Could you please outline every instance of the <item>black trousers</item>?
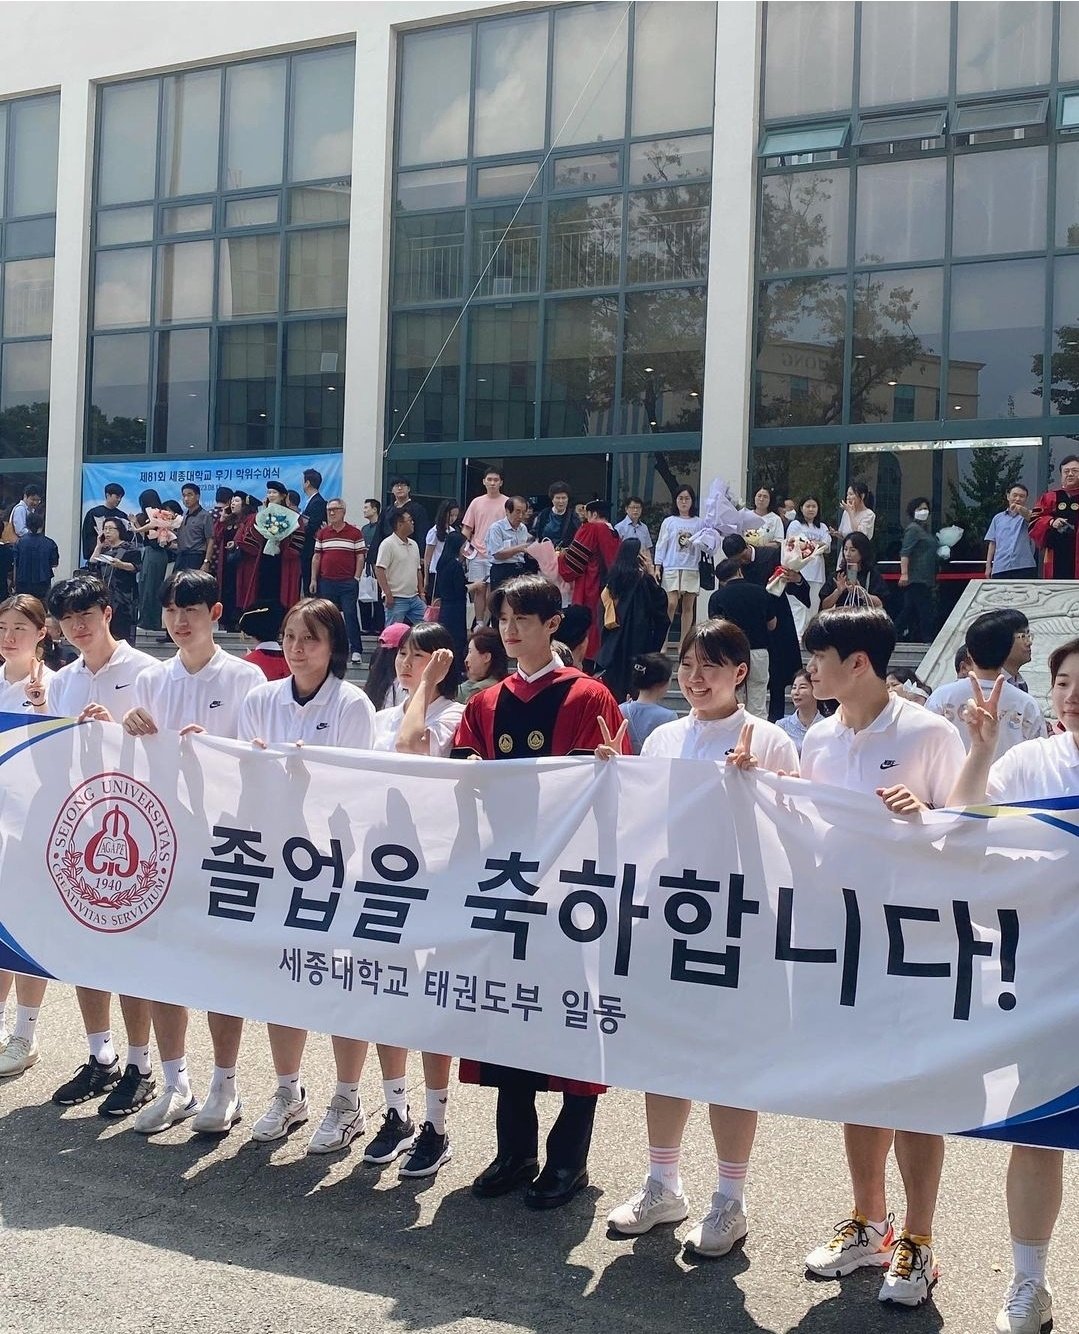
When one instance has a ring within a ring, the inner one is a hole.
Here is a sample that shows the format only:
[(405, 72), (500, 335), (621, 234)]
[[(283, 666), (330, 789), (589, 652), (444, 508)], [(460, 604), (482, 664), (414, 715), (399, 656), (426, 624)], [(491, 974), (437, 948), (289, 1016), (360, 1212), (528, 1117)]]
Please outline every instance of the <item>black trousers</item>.
[[(563, 1093), (563, 1105), (546, 1141), (547, 1161), (550, 1166), (581, 1170), (586, 1166), (598, 1096)], [(499, 1087), (497, 1099), (496, 1122), (498, 1156), (538, 1158), (538, 1124), (535, 1101), (536, 1093), (532, 1088)]]
[(934, 639), (936, 632), (936, 621), (932, 588), (926, 584), (912, 583), (905, 588), (905, 598), (902, 611), (896, 622), (896, 630), (899, 638), (908, 637), (915, 642), (929, 643)]

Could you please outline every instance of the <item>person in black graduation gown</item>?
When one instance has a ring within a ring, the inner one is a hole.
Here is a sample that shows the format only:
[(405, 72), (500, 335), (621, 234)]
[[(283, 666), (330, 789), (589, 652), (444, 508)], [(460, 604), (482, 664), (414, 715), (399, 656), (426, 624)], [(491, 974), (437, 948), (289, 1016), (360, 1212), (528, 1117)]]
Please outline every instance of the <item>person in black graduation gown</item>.
[[(777, 721), (785, 715), (785, 694), (795, 675), (802, 666), (801, 650), (792, 612), (786, 594), (775, 598), (776, 626), (769, 639), (769, 694), (768, 721)], [(744, 538), (736, 534), (723, 538), (723, 552), (726, 557), (743, 560), (743, 578), (764, 587), (772, 577), (778, 564), (779, 551), (768, 549), (764, 559), (755, 559)], [(810, 592), (805, 580), (788, 572), (787, 592), (810, 606)]]

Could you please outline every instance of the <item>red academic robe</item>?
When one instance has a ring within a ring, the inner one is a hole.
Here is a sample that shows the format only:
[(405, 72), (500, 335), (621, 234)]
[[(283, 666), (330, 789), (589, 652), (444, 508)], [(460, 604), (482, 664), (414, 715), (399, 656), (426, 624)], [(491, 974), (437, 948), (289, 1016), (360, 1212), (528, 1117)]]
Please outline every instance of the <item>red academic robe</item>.
[[(1043, 573), (1044, 578), (1073, 579), (1079, 576), (1079, 489), (1068, 490), (1062, 488), (1048, 491), (1040, 498), (1033, 510), (1028, 531), (1035, 545), (1044, 552)], [(1071, 531), (1059, 532), (1049, 526), (1056, 517), (1066, 519), (1072, 526)]]
[(243, 661), (250, 662), (260, 669), (268, 681), (274, 681), (284, 679), (290, 675), (290, 670), (282, 652), (275, 652), (265, 649), (260, 645), (243, 656)]
[(598, 655), (601, 639), (602, 618), (600, 612), (600, 594), (617, 555), (621, 540), (609, 523), (594, 521), (580, 526), (570, 546), (558, 553), (558, 568), (560, 576), (572, 585), (572, 603), (590, 608), (592, 620), (586, 644), (585, 657), (594, 660)]
[[(612, 737), (624, 719), (608, 688), (573, 668), (559, 668), (529, 684), (516, 672), (500, 683), (470, 697), (455, 736), (454, 748), (467, 748), (484, 760), (566, 755), (575, 750), (591, 751), (604, 742), (598, 720), (602, 716)], [(462, 1082), (499, 1086), (525, 1087), (588, 1096), (604, 1092), (605, 1086), (462, 1058), (458, 1074)], [(627, 739), (622, 740), (623, 753), (633, 753)]]
[[(254, 527), (254, 516), (250, 516), (236, 532), (235, 540), (243, 555), (237, 578), (237, 606), (241, 611), (255, 604), (259, 597), (259, 567), (264, 551), (266, 538)], [(300, 597), (300, 554), (303, 546), (306, 522), (301, 516), (299, 526), (280, 546), (280, 562), (279, 599), (282, 607), (288, 610)]]

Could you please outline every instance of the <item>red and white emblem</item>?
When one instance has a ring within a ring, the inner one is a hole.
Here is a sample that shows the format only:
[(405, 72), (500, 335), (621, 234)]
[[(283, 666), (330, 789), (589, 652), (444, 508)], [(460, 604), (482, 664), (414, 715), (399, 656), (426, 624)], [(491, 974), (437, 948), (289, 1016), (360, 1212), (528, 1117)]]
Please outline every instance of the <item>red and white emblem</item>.
[(147, 918), (164, 902), (175, 870), (176, 835), (165, 808), (153, 792), (141, 782), (121, 773), (106, 773), (89, 778), (67, 798), (53, 828), (47, 850), (48, 871), (70, 912), (90, 929), (109, 933), (129, 930)]

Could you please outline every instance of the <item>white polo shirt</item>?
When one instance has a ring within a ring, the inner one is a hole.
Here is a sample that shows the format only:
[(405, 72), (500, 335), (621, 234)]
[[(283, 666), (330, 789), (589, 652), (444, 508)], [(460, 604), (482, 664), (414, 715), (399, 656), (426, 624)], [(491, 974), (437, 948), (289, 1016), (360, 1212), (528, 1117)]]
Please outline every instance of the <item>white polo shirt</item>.
[(724, 761), (737, 744), (743, 725), (748, 721), (754, 725), (752, 752), (760, 768), (773, 773), (782, 771), (797, 774), (799, 770), (798, 754), (793, 742), (779, 727), (765, 720), (748, 715), (744, 709), (740, 708), (727, 718), (720, 720), (698, 720), (691, 714), (660, 726), (650, 733), (643, 745), (640, 755), (654, 758), (707, 760)]
[[(425, 725), (429, 733), (429, 750), (431, 755), (444, 757), (449, 755), (457, 728), (464, 713), (464, 705), (439, 696), (428, 708), (425, 719)], [(403, 703), (376, 713), (374, 750), (393, 752), (407, 705), (407, 700)]]
[(992, 765), (987, 782), (987, 794), (992, 800), (1002, 802), (1017, 802), (1079, 795), (1079, 749), (1073, 736), (1067, 733), (1059, 733), (1052, 736), (1029, 740), (1016, 745)]
[(800, 776), (811, 781), (872, 795), (879, 788), (903, 784), (919, 799), (936, 807), (945, 806), (965, 758), (964, 746), (956, 728), (944, 719), (908, 701), (892, 696), (876, 720), (858, 732), (842, 724), (838, 712), (811, 727), (801, 747)]
[(183, 666), (179, 653), (166, 663), (157, 663), (141, 673), (135, 683), (129, 707), (142, 707), (148, 711), (159, 729), (177, 731), (190, 724), (199, 724), (211, 735), (236, 739), (239, 734), (240, 712), (245, 699), (254, 689), (265, 684), (265, 677), (257, 667), (216, 647), (213, 656), (201, 670), (192, 674)]
[[(1018, 743), (1046, 736), (1045, 722), (1040, 706), (1031, 695), (1006, 682), (1001, 691), (998, 716), (1000, 721), (995, 759), (999, 758)], [(926, 703), (925, 708), (945, 718), (956, 726), (966, 750), (971, 749), (969, 732), (961, 716), (961, 709), (973, 699), (970, 679), (950, 681), (933, 691)], [(984, 694), (989, 695), (995, 683), (994, 679), (978, 679)]]
[[(38, 716), (33, 705), (26, 697), (25, 686), (29, 679), (28, 675), (15, 682), (8, 682), (0, 666), (0, 712), (24, 714), (29, 717)], [(50, 684), (56, 674), (43, 665), (41, 682), (46, 688), (46, 702), (43, 716), (47, 716), (50, 711), (49, 697), (48, 693)]]
[(117, 722), (134, 704), (134, 683), (142, 672), (157, 665), (156, 659), (121, 640), (106, 663), (96, 672), (91, 672), (81, 656), (55, 674), (49, 684), (47, 709), (52, 715), (60, 717), (78, 717), (86, 706), (92, 703), (106, 707)]
[(292, 677), (259, 685), (243, 702), (237, 736), (242, 740), (261, 739), (271, 744), (302, 741), (307, 744), (365, 750), (373, 749), (375, 732), (375, 709), (363, 690), (330, 674), (307, 704), (301, 705), (294, 698)]

